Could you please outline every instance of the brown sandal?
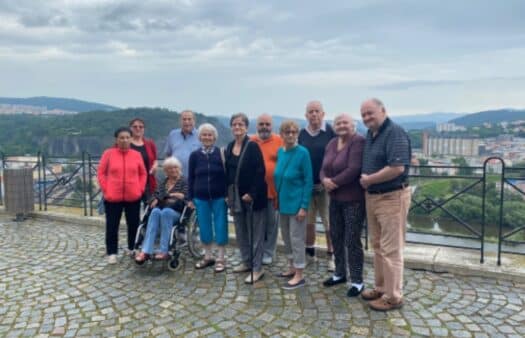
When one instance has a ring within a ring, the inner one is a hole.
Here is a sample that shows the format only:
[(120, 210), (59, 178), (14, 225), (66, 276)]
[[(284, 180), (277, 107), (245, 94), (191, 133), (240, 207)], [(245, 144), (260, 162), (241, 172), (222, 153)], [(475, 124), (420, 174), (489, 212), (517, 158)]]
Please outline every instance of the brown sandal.
[(206, 268), (215, 264), (215, 260), (212, 258), (208, 259), (203, 259), (196, 263), (195, 266), (196, 269), (202, 269)]
[(217, 260), (215, 266), (214, 271), (217, 273), (223, 272), (224, 271), (226, 267), (225, 265), (225, 261), (223, 260)]

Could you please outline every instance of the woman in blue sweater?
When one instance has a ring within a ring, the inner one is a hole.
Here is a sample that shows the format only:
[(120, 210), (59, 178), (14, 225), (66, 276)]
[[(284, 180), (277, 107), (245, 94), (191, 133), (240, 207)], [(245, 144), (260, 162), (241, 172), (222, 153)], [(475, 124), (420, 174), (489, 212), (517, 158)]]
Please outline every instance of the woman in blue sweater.
[[(225, 201), (226, 191), (226, 180), (223, 157), (219, 148), (214, 145), (217, 139), (218, 135), (216, 128), (208, 122), (200, 126), (198, 130), (198, 136), (203, 148), (193, 151), (189, 158), (189, 169), (188, 176), (190, 207), (196, 207), (198, 220), (200, 231), (200, 238), (205, 250), (204, 258), (194, 266), (198, 269), (202, 269), (215, 264), (215, 272), (221, 272), (225, 270), (225, 260), (224, 258), (225, 246), (228, 242), (227, 210)], [(214, 239), (218, 249), (218, 256), (216, 261), (212, 256), (211, 246)]]
[(287, 271), (280, 274), (279, 277), (292, 278), (283, 285), (283, 289), (294, 289), (305, 285), (303, 271), (306, 265), (305, 258), (306, 216), (312, 189), (312, 169), (309, 152), (306, 148), (297, 144), (299, 126), (292, 120), (282, 122), (280, 129), (280, 133), (284, 143), (284, 148), (279, 149), (274, 177), (278, 197), (279, 217), (282, 238), (285, 244), (285, 253), (289, 261), (289, 267)]

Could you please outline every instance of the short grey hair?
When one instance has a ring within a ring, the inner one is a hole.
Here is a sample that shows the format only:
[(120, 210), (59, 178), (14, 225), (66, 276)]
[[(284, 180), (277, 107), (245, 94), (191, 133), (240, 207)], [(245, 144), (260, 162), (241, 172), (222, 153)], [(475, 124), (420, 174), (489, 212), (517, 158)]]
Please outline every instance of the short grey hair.
[(208, 123), (204, 123), (200, 125), (198, 129), (198, 137), (200, 138), (202, 132), (205, 131), (211, 131), (216, 141), (218, 138), (218, 132), (217, 130), (212, 124)]
[(182, 170), (182, 163), (176, 157), (172, 156), (165, 159), (164, 158), (163, 165), (163, 169), (165, 170), (170, 167), (176, 167), (180, 169), (181, 172)]
[(370, 101), (374, 102), (382, 111), (386, 111), (385, 105), (384, 104), (380, 99), (373, 97), (374, 98), (370, 98)]

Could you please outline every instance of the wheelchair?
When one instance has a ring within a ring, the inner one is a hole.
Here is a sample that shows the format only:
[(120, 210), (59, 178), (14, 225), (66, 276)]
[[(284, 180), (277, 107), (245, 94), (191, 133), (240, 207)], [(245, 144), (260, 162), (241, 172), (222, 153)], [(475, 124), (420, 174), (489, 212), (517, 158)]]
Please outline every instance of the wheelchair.
[[(181, 231), (185, 230), (187, 247), (190, 254), (194, 259), (202, 259), (204, 251), (200, 239), (199, 228), (196, 214), (196, 210), (192, 209), (185, 205), (182, 211), (180, 218), (173, 225), (171, 229), (168, 251), (167, 267), (171, 271), (176, 271), (181, 267), (180, 256), (183, 239), (181, 237)], [(134, 245), (134, 250), (136, 253), (140, 251), (145, 237), (148, 220), (152, 210), (148, 205), (145, 210), (144, 215), (138, 227)], [(155, 261), (153, 255), (142, 262), (138, 262), (134, 260), (137, 265), (143, 265), (148, 261)]]

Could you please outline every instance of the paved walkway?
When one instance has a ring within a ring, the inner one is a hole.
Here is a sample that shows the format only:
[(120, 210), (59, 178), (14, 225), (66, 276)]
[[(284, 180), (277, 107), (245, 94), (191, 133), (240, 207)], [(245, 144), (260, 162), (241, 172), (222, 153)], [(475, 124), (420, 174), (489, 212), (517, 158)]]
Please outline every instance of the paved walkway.
[[(160, 263), (138, 268), (129, 258), (121, 257), (118, 266), (109, 266), (104, 262), (103, 227), (72, 225), (40, 220), (32, 220), (17, 224), (0, 213), (0, 336), (14, 337), (19, 336), (116, 336), (120, 337), (223, 336), (379, 336), (525, 337), (525, 285), (491, 278), (467, 277), (410, 270), (405, 271), (405, 308), (387, 314), (372, 312), (361, 299), (348, 299), (345, 286), (328, 289), (321, 287), (321, 281), (328, 276), (324, 260), (307, 268), (308, 286), (291, 292), (278, 287), (282, 281), (272, 276), (285, 266), (282, 259), (268, 269), (264, 281), (252, 288), (243, 283), (243, 277), (229, 272), (215, 275), (210, 271), (194, 271), (192, 259), (183, 251), (186, 260), (181, 270), (171, 273)], [(372, 282), (371, 265), (365, 265), (367, 285)], [(228, 252), (230, 264), (238, 259), (231, 248)]]

